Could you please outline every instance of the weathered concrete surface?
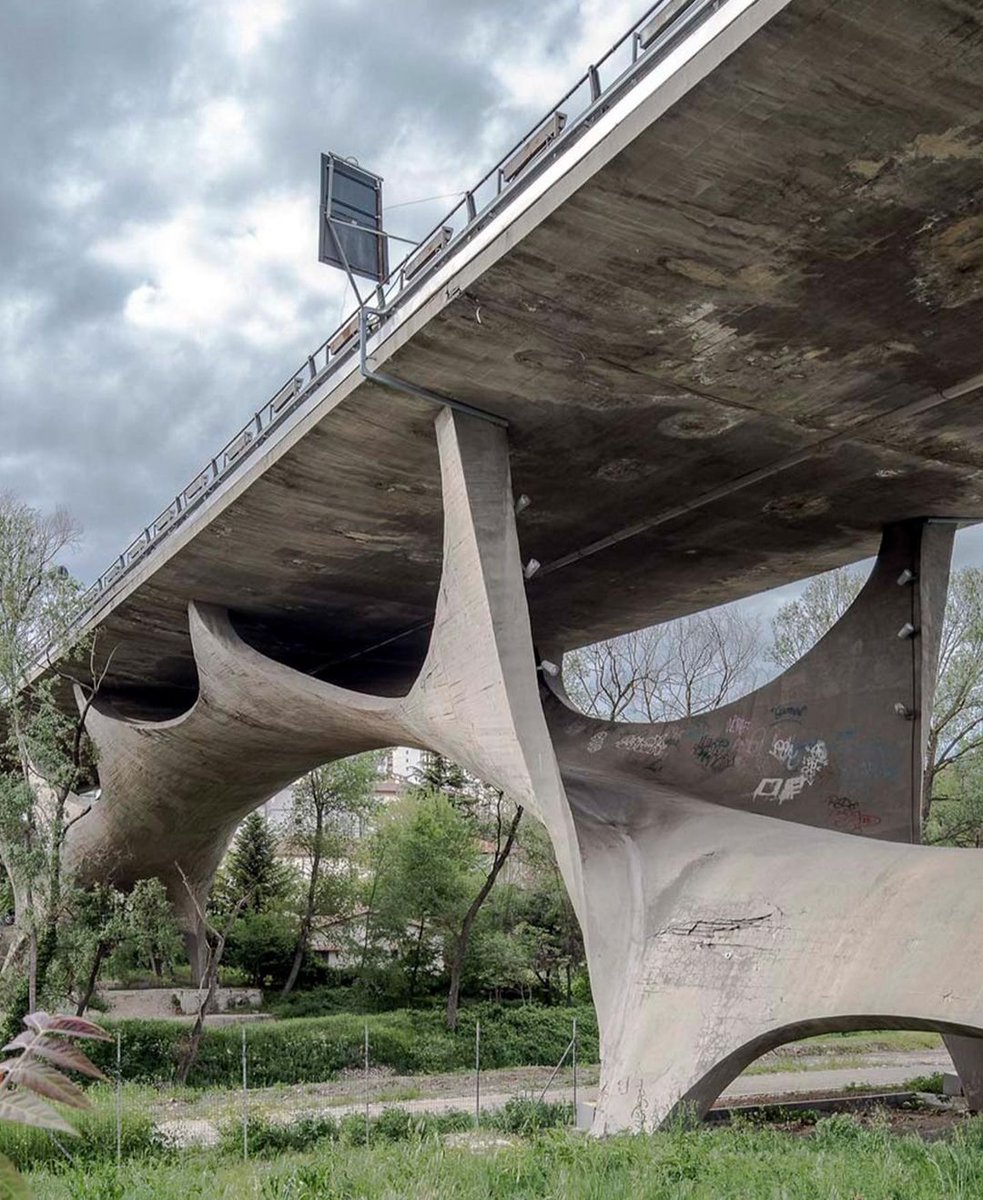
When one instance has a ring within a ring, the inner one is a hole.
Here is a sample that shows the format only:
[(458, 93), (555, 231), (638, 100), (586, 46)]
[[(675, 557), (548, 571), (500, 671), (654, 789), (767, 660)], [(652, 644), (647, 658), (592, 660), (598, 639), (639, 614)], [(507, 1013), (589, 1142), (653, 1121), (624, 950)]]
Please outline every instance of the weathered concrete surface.
[[(892, 764), (902, 777), (868, 789), (885, 827), (860, 823), (863, 831), (898, 838), (910, 836), (919, 806), (920, 720), (927, 716), (936, 650), (931, 632), (943, 601), (950, 527), (914, 525), (889, 530), (878, 569), (844, 621), (795, 669), (736, 706), (744, 716), (732, 742), (682, 725), (620, 727), (573, 714), (554, 693), (541, 705), (520, 561), (505, 431), (446, 410), (436, 419), (445, 505), (444, 566), (431, 643), (420, 677), (404, 698), (390, 699), (342, 689), (275, 663), (241, 641), (221, 610), (191, 605), (200, 687), (198, 702), (184, 717), (157, 724), (114, 717), (101, 705), (91, 731), (99, 747), (103, 794), (71, 844), (75, 862), (102, 875), (107, 847), (118, 853), (117, 878), (156, 871), (180, 898), (175, 863), (203, 890), (217, 862), (224, 833), (277, 782), (330, 757), (397, 742), (437, 748), (532, 809), (546, 824), (585, 936), (602, 1037), (603, 1071), (595, 1127), (598, 1132), (658, 1123), (684, 1105), (702, 1112), (751, 1059), (780, 1042), (822, 1030), (906, 1026), (965, 1036), (983, 1035), (983, 1011), (972, 969), (983, 951), (983, 878), (973, 853), (889, 843), (795, 823), (800, 802), (804, 819), (829, 823), (833, 810), (808, 798), (853, 779), (839, 758), (876, 739), (902, 752), (869, 760)], [(810, 776), (780, 804), (756, 782), (774, 758), (785, 779)], [(782, 736), (794, 696), (803, 740)], [(921, 635), (897, 639), (898, 618), (918, 616)], [(769, 722), (765, 739), (751, 736), (760, 717)], [(915, 720), (893, 712), (898, 695)], [(851, 737), (839, 737), (844, 719), (855, 724)], [(906, 568), (915, 581), (897, 582)]]
[[(983, 519), (980, 392), (945, 399), (937, 393), (983, 372), (978, 330), (983, 326), (983, 7), (963, 0), (762, 0), (657, 88), (641, 83), (616, 105), (609, 132), (552, 183), (491, 245), (457, 250), (410, 319), (396, 314), (372, 342), (376, 365), (509, 418), (514, 486), (534, 501), (519, 523), (522, 553), (545, 564), (528, 592), (535, 640), (570, 647), (747, 594), (874, 552), (884, 525), (923, 514)], [(426, 653), (441, 567), (440, 482), (427, 405), (358, 381), (355, 365), (289, 443), (271, 450), (208, 516), (141, 564), (132, 592), (101, 619), (105, 648), (116, 647), (106, 686), (125, 711), (158, 718), (184, 712), (195, 695), (195, 667), (187, 620), (188, 600), (226, 607), (248, 640), (272, 656), (336, 682), (394, 695), (408, 690)]]
[[(721, 805), (815, 826), (896, 841), (919, 841), (924, 741), (930, 718), (953, 532), (951, 526), (910, 522), (887, 529), (875, 566), (857, 601), (809, 653), (771, 683), (717, 710), (681, 720), (656, 724), (605, 722), (571, 711), (555, 693), (546, 697), (548, 718), (563, 770), (612, 780), (624, 777), (667, 787)], [(603, 801), (607, 818), (618, 819), (632, 807), (615, 793)], [(897, 636), (906, 626), (917, 632), (911, 637)]]
[[(983, 950), (983, 879), (973, 853), (897, 844), (916, 838), (924, 746), (951, 529), (919, 523), (918, 517), (983, 518), (980, 482), (983, 138), (983, 6), (963, 0), (724, 0), (741, 17), (658, 87), (638, 86), (621, 119), (496, 240), (453, 259), (407, 321), (393, 315), (369, 348), (396, 373), (509, 418), (510, 432), (442, 411), (434, 444), (428, 407), (352, 379), (238, 482), (204, 520), (143, 566), (101, 625), (115, 656), (90, 728), (100, 750), (102, 797), (72, 832), (71, 854), (88, 874), (127, 880), (154, 870), (181, 899), (178, 863), (201, 893), (236, 822), (269, 794), (319, 761), (394, 742), (435, 748), (509, 793), (544, 819), (585, 935), (605, 1054), (596, 1130), (654, 1125), (685, 1104), (701, 1111), (754, 1056), (786, 1039), (821, 1030), (910, 1025), (959, 1038), (983, 1036), (976, 968)], [(757, 590), (871, 552), (887, 528), (880, 566), (856, 608), (784, 679), (700, 722), (644, 728), (592, 723), (539, 693), (533, 644), (562, 649)], [(520, 563), (532, 555), (544, 564), (526, 591)], [(520, 551), (513, 494), (528, 493)], [(897, 584), (902, 564), (919, 578)]]
[(955, 1035), (945, 1037), (944, 1041), (957, 1072), (962, 1092), (970, 1111), (975, 1112), (983, 1111), (983, 1038), (977, 1037), (970, 1038)]
[(191, 603), (190, 620), (199, 684), (198, 699), (183, 716), (160, 722), (126, 719), (101, 699), (92, 708), (87, 728), (98, 749), (102, 795), (72, 831), (68, 858), (86, 878), (113, 878), (124, 884), (151, 873), (162, 878), (190, 926), (196, 907), (182, 880), (182, 871), (200, 903), (237, 822), (269, 795), (321, 762), (364, 750), (398, 744), (437, 748), (484, 779), (492, 780), (545, 821), (555, 840), (561, 869), (579, 911), (583, 911), (575, 833), (551, 749), (540, 702), (520, 565), (505, 430), (443, 410), (436, 422), (445, 496), (444, 567), (430, 647), (417, 682), (405, 697), (392, 699), (346, 690), (283, 666), (250, 647), (236, 633), (223, 609)]

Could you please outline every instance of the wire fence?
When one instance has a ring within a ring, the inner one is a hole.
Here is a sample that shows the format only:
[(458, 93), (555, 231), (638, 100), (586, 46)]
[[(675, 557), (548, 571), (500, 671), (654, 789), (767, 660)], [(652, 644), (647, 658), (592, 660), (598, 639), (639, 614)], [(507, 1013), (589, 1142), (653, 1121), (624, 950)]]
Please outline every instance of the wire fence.
[(371, 1030), (367, 1021), (358, 1044), (351, 1046), (347, 1061), (360, 1064), (333, 1074), (331, 1078), (290, 1084), (255, 1084), (269, 1077), (262, 1038), (249, 1036), (260, 1024), (245, 1019), (239, 1036), (226, 1044), (228, 1087), (206, 1087), (137, 1082), (147, 1047), (137, 1036), (129, 1042), (125, 1026), (116, 1031), (107, 1081), (90, 1088), (91, 1110), (84, 1114), (66, 1114), (81, 1130), (78, 1139), (44, 1130), (3, 1127), (0, 1150), (25, 1167), (48, 1161), (83, 1166), (94, 1159), (122, 1161), (155, 1147), (178, 1155), (213, 1150), (244, 1160), (289, 1150), (301, 1150), (327, 1137), (365, 1146), (416, 1134), (462, 1134), (485, 1127), (508, 1132), (527, 1132), (550, 1125), (574, 1126), (583, 1088), (578, 1065), (577, 1019), (572, 1020), (568, 1042), (556, 1064), (521, 1068), (490, 1068), (482, 1062), (482, 1025), (475, 1022), (473, 1066), (463, 1071), (404, 1076), (373, 1060)]

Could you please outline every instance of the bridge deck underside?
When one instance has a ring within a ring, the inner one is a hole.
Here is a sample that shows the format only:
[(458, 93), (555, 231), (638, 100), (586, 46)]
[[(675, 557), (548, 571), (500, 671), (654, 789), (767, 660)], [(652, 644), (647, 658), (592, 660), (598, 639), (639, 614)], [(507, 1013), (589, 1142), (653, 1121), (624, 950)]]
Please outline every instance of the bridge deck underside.
[[(746, 595), (874, 552), (883, 525), (921, 514), (983, 520), (983, 393), (978, 391), (906, 417), (898, 410), (983, 372), (983, 4), (940, 0), (792, 0), (790, 5), (462, 293), (386, 364), (386, 370), (508, 418), (514, 486), (533, 500), (518, 522), (522, 553), (545, 564), (528, 588), (534, 635), (545, 645), (568, 647)], [(425, 650), (440, 572), (441, 501), (430, 406), (365, 383), (106, 618), (106, 642), (119, 641), (107, 685), (136, 712), (181, 708), (196, 683), (186, 621), (188, 599), (230, 607), (245, 637), (276, 658), (343, 683), (378, 691), (408, 688)], [(645, 528), (555, 570), (550, 565), (637, 524)], [(783, 459), (811, 450), (802, 461), (779, 470)]]

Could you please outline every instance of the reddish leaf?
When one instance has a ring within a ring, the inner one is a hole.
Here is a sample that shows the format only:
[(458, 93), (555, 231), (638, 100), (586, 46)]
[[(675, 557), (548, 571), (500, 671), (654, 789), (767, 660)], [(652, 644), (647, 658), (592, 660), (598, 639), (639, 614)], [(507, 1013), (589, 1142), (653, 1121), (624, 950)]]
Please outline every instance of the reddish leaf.
[(92, 1078), (104, 1080), (108, 1078), (87, 1057), (79, 1048), (68, 1042), (46, 1035), (39, 1038), (33, 1043), (31, 1053), (39, 1056), (58, 1066), (68, 1069), (73, 1069)]
[(78, 1132), (56, 1111), (32, 1092), (24, 1089), (19, 1089), (0, 1093), (0, 1120), (23, 1124), (38, 1128), (44, 1128), (56, 1130), (74, 1135)]
[(111, 1036), (94, 1023), (79, 1017), (58, 1014), (49, 1018), (46, 1028), (46, 1032), (59, 1034), (65, 1036), (103, 1041), (112, 1041)]
[(14, 1064), (9, 1073), (12, 1082), (21, 1087), (26, 1087), (51, 1100), (77, 1108), (86, 1108), (90, 1106), (83, 1091), (75, 1083), (53, 1067), (43, 1062), (28, 1059), (26, 1062)]

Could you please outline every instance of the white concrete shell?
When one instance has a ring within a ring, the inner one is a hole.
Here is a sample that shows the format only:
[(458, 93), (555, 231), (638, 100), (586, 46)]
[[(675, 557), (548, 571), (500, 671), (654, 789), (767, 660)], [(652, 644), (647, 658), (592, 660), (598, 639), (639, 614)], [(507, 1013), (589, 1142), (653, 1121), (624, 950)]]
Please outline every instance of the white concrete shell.
[[(418, 679), (407, 695), (393, 700), (339, 688), (276, 663), (242, 642), (224, 610), (189, 604), (190, 622), (199, 679), (199, 699), (183, 717), (157, 724), (123, 720), (101, 705), (89, 725), (100, 754), (102, 797), (73, 831), (72, 854), (84, 874), (128, 880), (150, 873), (162, 875), (181, 904), (176, 863), (204, 892), (236, 822), (271, 793), (318, 763), (373, 747), (402, 743), (439, 750), (530, 808), (547, 826), (584, 933), (602, 1034), (602, 1078), (595, 1131), (653, 1127), (682, 1106), (703, 1112), (733, 1075), (772, 1044), (820, 1030), (883, 1026), (927, 1027), (971, 1038), (983, 1032), (983, 993), (975, 967), (983, 956), (983, 876), (972, 853), (895, 843), (823, 827), (844, 810), (880, 818), (857, 830), (897, 839), (915, 836), (920, 793), (922, 736), (935, 668), (935, 633), (944, 598), (949, 534), (917, 523), (887, 533), (878, 571), (843, 624), (789, 675), (701, 723), (629, 729), (574, 714), (559, 695), (540, 690), (516, 535), (506, 436), (502, 429), (444, 410), (436, 420), (445, 511), (443, 572), (430, 647)], [(895, 776), (865, 781), (835, 759), (845, 714), (860, 733), (893, 747)], [(781, 804), (765, 804), (756, 784), (776, 745), (746, 734), (759, 725), (782, 737), (781, 779), (801, 779)], [(780, 724), (794, 706), (806, 732), (796, 740)], [(897, 629), (912, 617), (921, 636), (899, 640)], [(896, 582), (905, 566), (918, 578), (911, 585)]]

